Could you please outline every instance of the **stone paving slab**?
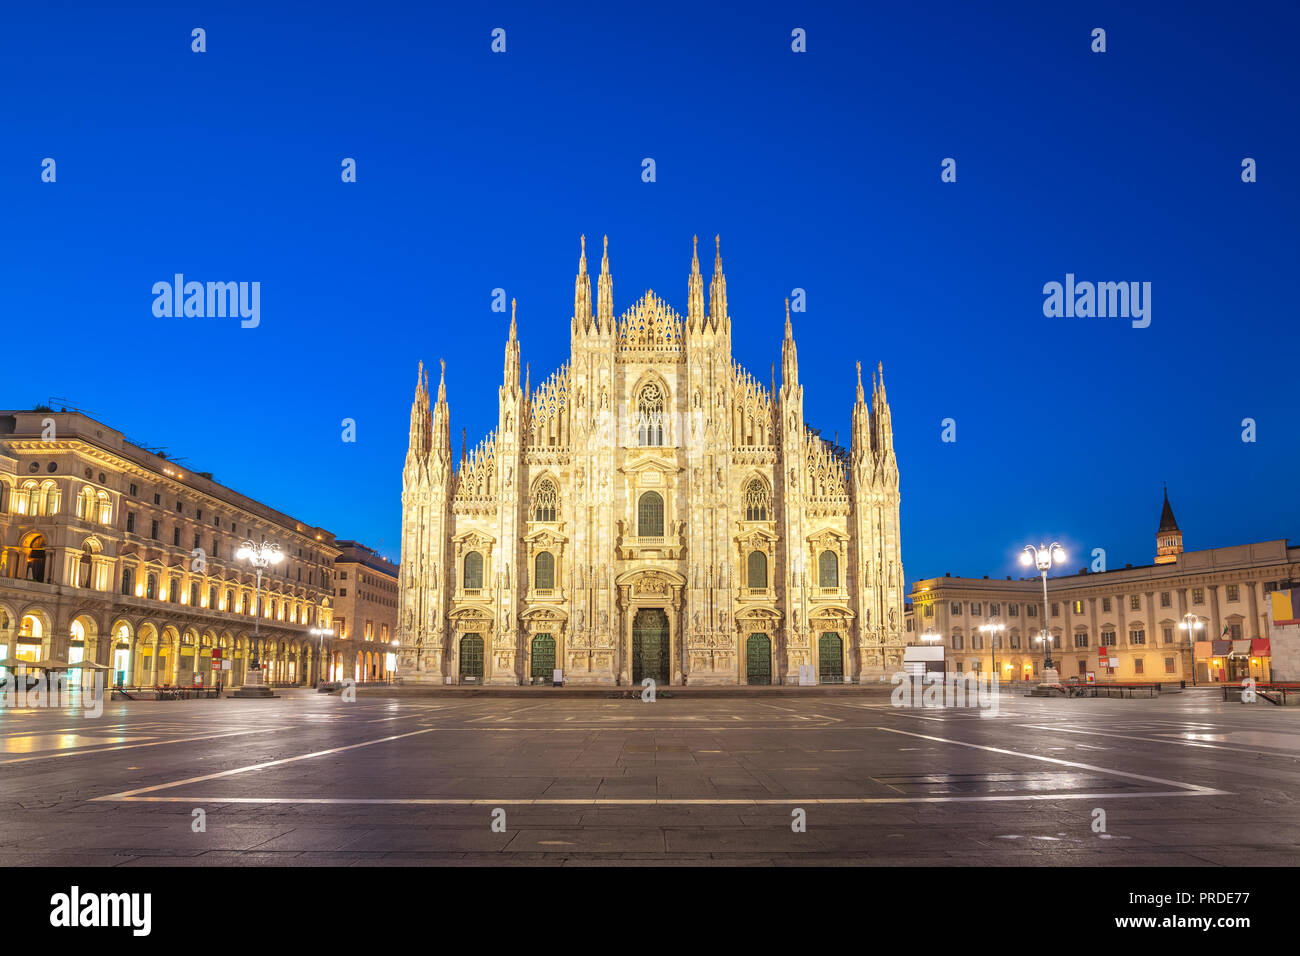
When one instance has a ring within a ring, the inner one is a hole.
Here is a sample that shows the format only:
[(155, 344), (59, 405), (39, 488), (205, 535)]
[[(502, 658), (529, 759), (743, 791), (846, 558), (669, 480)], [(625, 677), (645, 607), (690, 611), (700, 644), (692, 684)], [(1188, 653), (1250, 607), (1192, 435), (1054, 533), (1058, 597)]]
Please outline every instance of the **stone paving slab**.
[[(22, 743), (0, 754), (0, 865), (203, 866), (650, 865), (870, 865), (1285, 866), (1300, 863), (1300, 711), (1226, 704), (1205, 693), (1143, 700), (1006, 699), (997, 718), (968, 710), (896, 711), (866, 688), (834, 688), (834, 695), (684, 695), (654, 702), (541, 696), (363, 697), (352, 704), (330, 695), (289, 694), (276, 701), (139, 702), (107, 705), (99, 722), (63, 711), (0, 712), (0, 739)], [(1091, 830), (1095, 808), (1106, 809), (1107, 833)], [(490, 829), (498, 801), (505, 811), (506, 833)], [(806, 833), (790, 829), (795, 808), (806, 812)], [(195, 808), (206, 811), (206, 832), (190, 829)], [(111, 751), (86, 741), (121, 740)]]

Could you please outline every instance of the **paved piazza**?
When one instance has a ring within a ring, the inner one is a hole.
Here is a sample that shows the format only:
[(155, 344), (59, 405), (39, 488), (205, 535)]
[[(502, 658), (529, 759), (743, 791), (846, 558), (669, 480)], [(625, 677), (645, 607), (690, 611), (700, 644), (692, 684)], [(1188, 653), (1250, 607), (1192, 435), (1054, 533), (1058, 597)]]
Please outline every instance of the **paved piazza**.
[[(71, 711), (0, 712), (0, 865), (364, 865), (556, 863), (778, 863), (1130, 865), (1295, 864), (1300, 861), (1300, 821), (1295, 796), (1300, 775), (1300, 709), (1225, 702), (1194, 691), (1153, 700), (1035, 699), (1004, 695), (996, 718), (971, 710), (898, 710), (875, 688), (831, 695), (634, 700), (566, 697), (363, 697), (349, 704), (336, 696), (292, 692), (276, 701), (112, 702), (96, 720)], [(792, 811), (806, 811), (807, 832), (792, 832)], [(1093, 832), (1094, 808), (1105, 809), (1105, 834)], [(206, 832), (192, 832), (195, 809), (206, 814)], [(505, 812), (505, 833), (491, 829), (495, 809)]]

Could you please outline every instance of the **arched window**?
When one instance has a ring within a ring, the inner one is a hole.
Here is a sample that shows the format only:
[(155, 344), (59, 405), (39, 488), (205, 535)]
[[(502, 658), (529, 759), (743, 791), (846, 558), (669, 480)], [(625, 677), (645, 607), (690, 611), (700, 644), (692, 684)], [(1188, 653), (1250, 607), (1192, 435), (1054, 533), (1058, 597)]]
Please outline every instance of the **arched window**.
[(838, 563), (838, 556), (834, 551), (824, 550), (819, 557), (819, 586), (823, 588), (837, 588), (839, 584)]
[(767, 556), (764, 552), (755, 550), (748, 555), (748, 588), (757, 590), (766, 589), (768, 585), (767, 562)]
[(554, 556), (549, 552), (544, 551), (537, 554), (535, 561), (534, 588), (538, 590), (549, 590), (554, 588), (555, 570)]
[(746, 487), (744, 494), (745, 521), (767, 521), (767, 493), (764, 485), (759, 479), (752, 479)]
[(83, 486), (82, 490), (78, 496), (77, 501), (77, 517), (81, 519), (91, 521), (95, 520), (95, 493), (93, 488), (89, 486)]
[(539, 483), (535, 491), (533, 504), (534, 508), (534, 520), (538, 521), (555, 522), (557, 518), (557, 509), (558, 497), (554, 483), (548, 479)]
[(235, 612), (235, 606), (232, 591), (228, 590), (225, 593), (225, 603), (224, 610), (228, 612)]
[(157, 599), (157, 579), (155, 574), (149, 574), (147, 578), (146, 597), (150, 599)]
[(217, 596), (217, 590), (215, 586), (210, 586), (208, 598), (208, 610), (216, 610), (218, 605)]
[(483, 557), (478, 551), (471, 551), (464, 557), (464, 588), (476, 590), (483, 588)]
[(133, 579), (133, 573), (131, 568), (124, 568), (122, 572), (121, 594), (128, 596), (134, 596)]
[(662, 497), (656, 492), (650, 491), (642, 494), (639, 500), (638, 507), (637, 535), (641, 537), (662, 537), (664, 533), (664, 506)]
[(643, 387), (638, 398), (637, 410), (638, 424), (638, 444), (642, 446), (663, 446), (664, 397), (658, 385), (652, 382)]
[(103, 491), (99, 491), (96, 500), (96, 512), (93, 519), (102, 524), (107, 525), (111, 524), (112, 518), (112, 513), (111, 500), (108, 494)]

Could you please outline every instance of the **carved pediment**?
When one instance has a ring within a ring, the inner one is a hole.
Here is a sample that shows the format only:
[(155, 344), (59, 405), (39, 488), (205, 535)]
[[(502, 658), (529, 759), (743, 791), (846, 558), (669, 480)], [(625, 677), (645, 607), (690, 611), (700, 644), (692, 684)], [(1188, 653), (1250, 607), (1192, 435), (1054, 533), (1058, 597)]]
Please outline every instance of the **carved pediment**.
[(495, 538), (479, 530), (469, 530), (453, 537), (453, 542), (467, 550), (484, 550), (490, 548), (495, 542)]

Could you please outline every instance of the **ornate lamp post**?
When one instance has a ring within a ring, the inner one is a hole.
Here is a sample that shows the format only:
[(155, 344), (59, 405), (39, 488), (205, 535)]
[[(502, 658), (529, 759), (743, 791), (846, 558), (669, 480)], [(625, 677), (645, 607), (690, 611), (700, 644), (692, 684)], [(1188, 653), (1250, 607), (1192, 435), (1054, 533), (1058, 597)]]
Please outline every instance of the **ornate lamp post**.
[(255, 616), (255, 630), (250, 656), (250, 665), (241, 689), (232, 695), (238, 697), (269, 698), (274, 696), (264, 677), (258, 661), (257, 652), (262, 611), (260, 603), (260, 587), (263, 573), (268, 567), (278, 564), (283, 558), (278, 544), (269, 544), (264, 541), (259, 544), (247, 539), (234, 556), (239, 560), (247, 560), (255, 570), (256, 578), (254, 610)]
[(1188, 639), (1192, 646), (1192, 652), (1193, 664), (1192, 668), (1193, 684), (1197, 687), (1195, 650), (1196, 636), (1197, 631), (1204, 629), (1204, 622), (1191, 611), (1184, 614), (1183, 619), (1179, 626), (1187, 632)]
[(1054, 542), (1049, 546), (1040, 544), (1037, 548), (1029, 544), (1025, 547), (1020, 558), (1022, 565), (1035, 565), (1041, 574), (1043, 589), (1043, 626), (1042, 639), (1044, 646), (1045, 656), (1043, 677), (1040, 686), (1059, 684), (1059, 676), (1054, 667), (1051, 655), (1051, 639), (1047, 584), (1047, 573), (1055, 565), (1063, 564), (1067, 557), (1065, 552), (1059, 543)]
[(333, 637), (335, 633), (332, 628), (320, 628), (314, 627), (310, 629), (310, 633), (319, 637), (318, 667), (317, 678), (318, 684), (324, 681), (323, 673), (324, 669), (323, 640), (325, 636)]
[(996, 645), (1000, 637), (1001, 633), (1005, 630), (1005, 626), (1001, 624), (986, 624), (978, 627), (979, 631), (989, 636), (992, 659), (991, 670), (992, 668), (992, 676), (995, 680), (998, 675), (996, 660)]

